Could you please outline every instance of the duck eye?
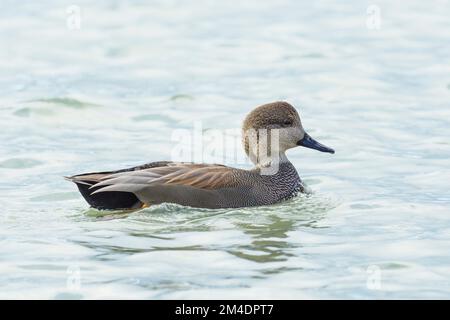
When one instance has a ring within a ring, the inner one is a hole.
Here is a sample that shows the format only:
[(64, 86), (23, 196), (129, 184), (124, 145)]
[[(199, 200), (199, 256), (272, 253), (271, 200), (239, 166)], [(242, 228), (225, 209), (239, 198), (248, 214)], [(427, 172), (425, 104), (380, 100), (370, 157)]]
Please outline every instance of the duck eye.
[(283, 125), (286, 126), (291, 126), (293, 124), (292, 120), (284, 120)]

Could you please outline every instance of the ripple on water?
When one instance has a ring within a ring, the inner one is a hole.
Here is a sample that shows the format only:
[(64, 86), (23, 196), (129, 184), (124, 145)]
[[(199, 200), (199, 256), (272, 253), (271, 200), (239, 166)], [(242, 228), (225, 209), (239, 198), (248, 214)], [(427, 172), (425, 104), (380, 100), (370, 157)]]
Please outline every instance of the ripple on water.
[(26, 101), (26, 102), (31, 103), (42, 103), (56, 105), (67, 107), (71, 108), (80, 109), (91, 107), (96, 107), (100, 105), (92, 103), (91, 103), (72, 98), (64, 97), (56, 97), (52, 98), (43, 98), (31, 100)]
[(58, 192), (56, 193), (51, 193), (33, 197), (30, 198), (30, 201), (37, 202), (53, 202), (77, 199), (79, 198), (79, 194), (76, 192)]
[[(118, 238), (125, 237), (129, 240), (113, 241), (117, 243), (127, 243), (127, 248), (117, 250), (117, 245), (112, 246), (104, 244), (104, 239), (82, 240), (90, 246), (100, 246), (104, 252), (104, 257), (115, 259), (118, 253), (127, 254), (135, 252), (127, 249), (140, 238), (137, 251), (144, 252), (155, 250), (161, 251), (168, 250), (183, 250), (188, 251), (221, 249), (239, 259), (259, 263), (269, 263), (286, 261), (292, 255), (289, 251), (293, 248), (288, 239), (288, 233), (294, 231), (299, 227), (315, 228), (328, 211), (336, 206), (336, 201), (318, 194), (302, 195), (295, 198), (281, 203), (269, 206), (245, 208), (220, 209), (216, 210), (190, 207), (167, 203), (156, 205), (137, 211), (102, 211), (91, 209), (84, 212), (85, 221), (90, 221), (94, 223), (102, 223), (108, 220), (122, 221), (117, 230), (122, 235)], [(269, 273), (277, 272), (269, 268)], [(127, 231), (125, 236), (123, 233), (125, 228)]]
[(72, 98), (64, 97), (60, 98), (56, 97), (54, 98), (44, 98), (28, 100), (24, 102), (30, 106), (24, 106), (14, 111), (15, 116), (24, 118), (29, 117), (33, 115), (46, 116), (50, 116), (55, 115), (58, 110), (57, 107), (64, 108), (68, 108), (78, 110), (82, 110), (87, 108), (96, 107), (100, 106), (100, 105)]
[(177, 94), (170, 97), (171, 102), (172, 101), (181, 101), (185, 100), (186, 101), (190, 101), (194, 100), (194, 97), (192, 95), (186, 94)]
[(33, 114), (39, 115), (42, 116), (50, 116), (54, 114), (54, 111), (50, 109), (42, 108), (37, 108), (25, 107), (17, 110), (13, 113), (15, 116), (24, 118), (29, 117)]
[(158, 121), (163, 123), (170, 124), (175, 122), (175, 119), (169, 116), (161, 114), (155, 114), (157, 113), (153, 114), (146, 114), (137, 116), (132, 118), (133, 121), (141, 122), (152, 121)]
[(255, 219), (266, 217), (275, 214), (281, 216), (285, 215), (297, 220), (308, 220), (313, 214), (315, 218), (337, 206), (337, 200), (329, 198), (319, 194), (301, 194), (293, 199), (276, 204), (267, 206), (240, 208), (208, 209), (206, 208), (196, 208), (170, 203), (165, 203), (151, 206), (142, 210), (126, 211), (112, 211), (98, 210), (91, 208), (83, 213), (87, 216), (97, 218), (102, 218), (105, 216), (126, 215), (131, 219), (135, 221), (147, 222), (159, 222), (163, 224), (169, 222), (179, 221), (184, 222), (188, 221), (195, 222), (201, 222), (202, 220), (213, 219), (219, 217), (225, 217), (236, 220), (243, 219), (245, 223)]
[(29, 158), (11, 158), (0, 162), (0, 168), (13, 169), (23, 169), (32, 168), (40, 165), (44, 163), (43, 162), (35, 159)]

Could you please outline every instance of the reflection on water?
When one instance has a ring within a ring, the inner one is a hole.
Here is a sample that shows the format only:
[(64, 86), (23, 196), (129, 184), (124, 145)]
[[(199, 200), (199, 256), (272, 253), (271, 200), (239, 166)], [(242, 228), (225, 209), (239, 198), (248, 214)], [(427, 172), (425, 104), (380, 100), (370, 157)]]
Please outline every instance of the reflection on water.
[[(112, 237), (99, 237), (100, 242), (91, 241), (76, 241), (76, 243), (103, 253), (99, 257), (117, 254), (130, 254), (142, 252), (173, 250), (210, 250), (210, 246), (201, 244), (174, 246), (172, 234), (212, 232), (219, 226), (227, 225), (235, 231), (249, 236), (250, 241), (244, 245), (237, 244), (225, 250), (236, 257), (258, 262), (284, 261), (290, 255), (289, 250), (293, 246), (288, 242), (284, 240), (288, 238), (288, 232), (295, 230), (298, 226), (315, 228), (318, 221), (325, 213), (333, 207), (333, 203), (316, 195), (301, 195), (296, 198), (285, 202), (264, 208), (226, 209), (214, 210), (183, 207), (175, 204), (168, 204), (156, 205), (139, 211), (100, 211), (93, 209), (85, 211), (81, 219), (91, 218), (91, 221), (105, 221), (117, 219), (127, 219), (135, 224), (138, 228), (127, 230), (127, 236), (162, 240), (157, 245), (131, 250), (125, 242), (125, 247), (113, 246), (103, 243), (103, 239), (108, 239)], [(292, 207), (296, 207), (295, 214), (292, 214)], [(262, 272), (267, 273), (267, 269)]]
[[(0, 270), (0, 298), (46, 298), (67, 299), (102, 298), (447, 298), (450, 292), (448, 267), (450, 263), (449, 182), (449, 56), (448, 1), (438, 1), (433, 6), (421, 1), (410, 1), (408, 6), (390, 1), (377, 1), (383, 19), (379, 30), (367, 29), (367, 4), (315, 1), (313, 6), (303, 1), (235, 2), (129, 1), (112, 4), (107, 0), (94, 3), (78, 1), (84, 15), (79, 30), (66, 29), (65, 8), (53, 1), (27, 2), (4, 5), (0, 13), (0, 86)], [(191, 129), (200, 120), (204, 131), (235, 129), (253, 106), (281, 99), (290, 101), (299, 109), (305, 129), (320, 141), (337, 150), (333, 156), (308, 150), (289, 150), (288, 155), (313, 193), (271, 206), (239, 209), (207, 210), (164, 204), (137, 211), (105, 212), (89, 209), (74, 186), (61, 177), (82, 172), (119, 169), (152, 161), (170, 159), (174, 143), (171, 136), (175, 129)], [(379, 286), (371, 287), (367, 280), (377, 271)]]

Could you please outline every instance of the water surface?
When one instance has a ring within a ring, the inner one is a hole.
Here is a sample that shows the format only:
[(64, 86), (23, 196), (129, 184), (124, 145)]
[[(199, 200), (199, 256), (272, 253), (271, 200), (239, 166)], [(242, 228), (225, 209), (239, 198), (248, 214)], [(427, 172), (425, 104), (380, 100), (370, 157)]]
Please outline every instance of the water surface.
[[(74, 299), (111, 298), (448, 298), (450, 293), (450, 165), (450, 31), (449, 26), (450, 6), (449, 1), (376, 2), (381, 14), (379, 29), (367, 25), (367, 2), (296, 1), (199, 1), (191, 4), (181, 1), (129, 1), (76, 2), (81, 10), (81, 29), (68, 29), (66, 8), (74, 3), (56, 1), (22, 2), (4, 1), (0, 15), (0, 249), (0, 298), (25, 298)], [(171, 136), (176, 129), (190, 130), (200, 121), (203, 130), (238, 128), (245, 114), (256, 105), (282, 99), (296, 105), (311, 136), (337, 150), (335, 156), (305, 149), (289, 151), (289, 157), (313, 193), (274, 206), (240, 209), (208, 210), (165, 204), (133, 213), (104, 213), (89, 209), (74, 187), (61, 176), (97, 170), (109, 170), (171, 158), (174, 142)]]

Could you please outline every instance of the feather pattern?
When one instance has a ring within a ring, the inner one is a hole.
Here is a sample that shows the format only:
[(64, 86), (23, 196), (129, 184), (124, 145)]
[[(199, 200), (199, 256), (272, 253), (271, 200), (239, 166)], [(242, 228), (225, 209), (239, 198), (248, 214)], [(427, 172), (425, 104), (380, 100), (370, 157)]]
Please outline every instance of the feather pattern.
[[(225, 208), (254, 206), (272, 204), (293, 197), (299, 192), (304, 192), (304, 188), (295, 168), (286, 157), (285, 151), (300, 145), (326, 152), (334, 152), (333, 150), (320, 144), (305, 133), (297, 111), (288, 102), (278, 101), (257, 107), (245, 117), (242, 129), (244, 149), (252, 162), (256, 165), (254, 169), (244, 170), (217, 164), (197, 164), (186, 162), (159, 161), (117, 171), (88, 173), (65, 178), (76, 183), (82, 195), (92, 207), (102, 209), (139, 208), (143, 206), (168, 202), (196, 207), (213, 208)], [(263, 139), (256, 130), (269, 130), (279, 134), (279, 143), (264, 143)], [(259, 158), (259, 153), (254, 152), (265, 146), (269, 148), (266, 153), (269, 157)]]

